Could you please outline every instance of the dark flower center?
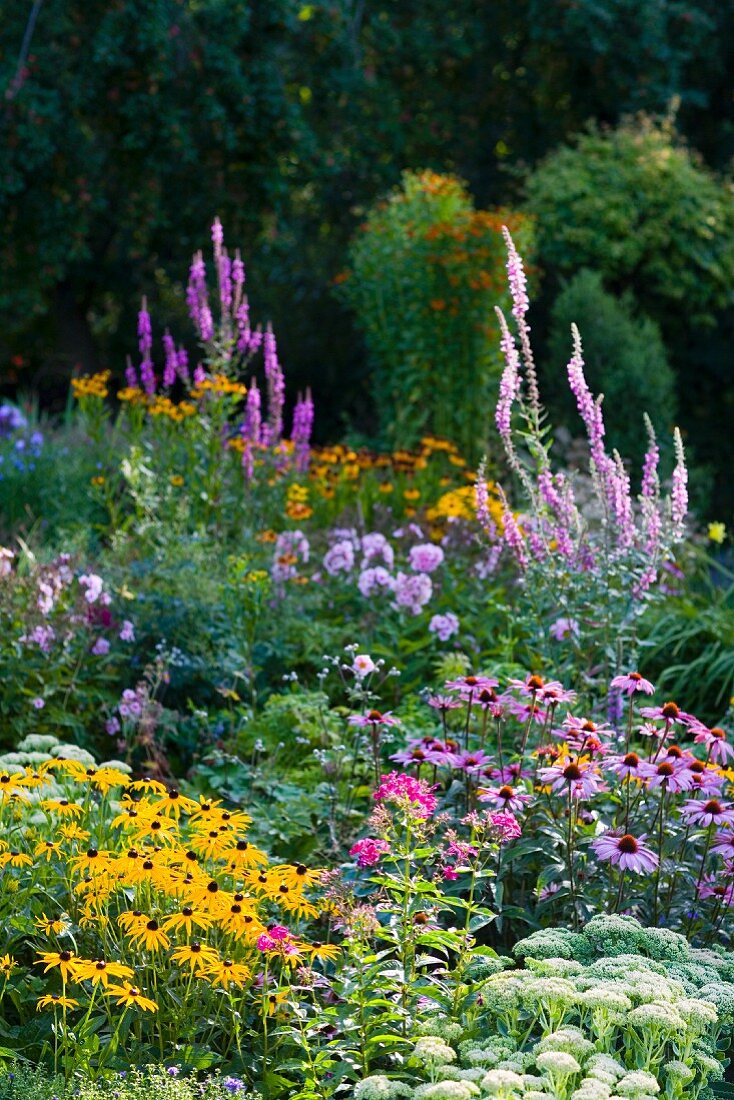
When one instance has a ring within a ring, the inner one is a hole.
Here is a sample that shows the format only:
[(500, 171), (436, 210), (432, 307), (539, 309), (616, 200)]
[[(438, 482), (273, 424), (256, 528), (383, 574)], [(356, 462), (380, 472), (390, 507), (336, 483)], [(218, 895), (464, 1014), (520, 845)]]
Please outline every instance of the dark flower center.
[(159, 924), (155, 919), (151, 919), (151, 920), (147, 922), (146, 927), (149, 931), (154, 932), (159, 929)]
[(582, 773), (577, 763), (570, 764), (564, 769), (563, 774), (564, 778), (570, 781), (575, 781), (582, 778)]
[(624, 765), (631, 767), (637, 767), (641, 761), (639, 757), (636, 753), (632, 752), (627, 754), (626, 754), (623, 760)]
[(618, 840), (618, 850), (623, 853), (630, 854), (636, 854), (639, 849), (639, 845), (635, 837), (629, 834), (625, 834)]
[(662, 706), (661, 712), (664, 718), (669, 719), (677, 718), (680, 714), (680, 710), (676, 703), (672, 702), (667, 702)]
[(703, 811), (708, 814), (714, 815), (718, 815), (723, 812), (723, 808), (720, 802), (714, 798), (703, 805)]

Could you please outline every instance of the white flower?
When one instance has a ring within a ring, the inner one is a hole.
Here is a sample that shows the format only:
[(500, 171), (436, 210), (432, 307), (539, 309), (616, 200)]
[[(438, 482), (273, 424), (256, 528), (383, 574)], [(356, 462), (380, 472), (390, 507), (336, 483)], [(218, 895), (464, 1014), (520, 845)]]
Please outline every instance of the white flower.
[(450, 1063), (456, 1060), (456, 1052), (440, 1038), (436, 1036), (426, 1036), (417, 1040), (412, 1053), (412, 1058), (420, 1063), (427, 1065), (440, 1065)]
[(357, 677), (361, 680), (375, 670), (376, 666), (374, 662), (370, 656), (366, 654), (358, 654), (353, 660), (352, 669)]
[(642, 1094), (656, 1094), (660, 1092), (660, 1086), (655, 1076), (647, 1071), (640, 1070), (628, 1073), (617, 1083), (616, 1090), (620, 1096), (631, 1097), (638, 1097)]
[(495, 1069), (488, 1072), (482, 1079), (480, 1083), (482, 1090), (494, 1096), (509, 1097), (516, 1092), (522, 1093), (524, 1089), (523, 1078), (518, 1074), (508, 1070)]
[(390, 1100), (392, 1091), (390, 1079), (383, 1075), (373, 1075), (355, 1084), (354, 1089), (354, 1094), (355, 1100)]
[(566, 1076), (580, 1072), (581, 1068), (579, 1063), (574, 1056), (566, 1052), (554, 1050), (556, 1051), (547, 1051), (538, 1055), (536, 1059), (536, 1064), (540, 1069), (553, 1075)]

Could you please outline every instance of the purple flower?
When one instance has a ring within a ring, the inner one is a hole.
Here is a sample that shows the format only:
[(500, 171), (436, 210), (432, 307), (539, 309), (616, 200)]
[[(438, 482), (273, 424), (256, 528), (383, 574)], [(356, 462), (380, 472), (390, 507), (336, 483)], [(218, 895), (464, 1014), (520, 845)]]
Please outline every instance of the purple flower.
[(119, 639), (125, 642), (131, 642), (135, 641), (134, 624), (128, 620), (124, 620), (119, 633)]
[(387, 570), (382, 566), (375, 566), (375, 567), (364, 569), (360, 575), (357, 584), (359, 591), (365, 598), (370, 596), (379, 591), (392, 591), (394, 584), (394, 580)]
[(31, 704), (35, 709), (39, 710), (45, 708), (45, 700), (40, 697), (36, 697), (31, 700)]
[(390, 851), (390, 844), (384, 840), (371, 838), (365, 838), (356, 842), (350, 850), (349, 855), (356, 856), (358, 866), (363, 867), (370, 867), (376, 865), (380, 860), (383, 855)]
[(106, 656), (110, 650), (110, 643), (106, 638), (98, 637), (94, 644), (91, 651), (95, 656)]
[(413, 615), (417, 615), (430, 599), (433, 591), (431, 579), (426, 573), (419, 573), (411, 575), (398, 572), (394, 585), (395, 607), (408, 609)]
[(683, 445), (679, 429), (676, 427), (674, 433), (674, 439), (676, 462), (672, 477), (671, 496), (671, 517), (673, 528), (673, 534), (676, 539), (681, 539), (685, 532), (685, 520), (688, 508), (688, 493), (687, 488), (688, 476)]
[(572, 638), (577, 638), (581, 635), (578, 620), (571, 618), (561, 617), (554, 622), (549, 629), (549, 633), (556, 641), (563, 641)]
[(409, 554), (409, 562), (410, 566), (415, 572), (427, 574), (431, 573), (441, 565), (444, 560), (445, 556), (443, 549), (439, 546), (430, 543), (426, 544), (420, 544), (412, 547)]
[(283, 427), (283, 407), (285, 399), (285, 383), (283, 373), (278, 360), (275, 336), (269, 324), (263, 338), (263, 345), (264, 367), (268, 390), (268, 413), (269, 443), (274, 443), (281, 439)]
[(508, 784), (496, 788), (479, 789), (479, 801), (488, 803), (504, 811), (511, 811), (515, 813), (522, 812), (526, 804), (532, 801), (532, 796), (526, 792), (512, 787)]
[(541, 769), (540, 777), (543, 784), (550, 785), (552, 790), (569, 794), (574, 798), (581, 800), (586, 800), (605, 788), (600, 776), (590, 764), (571, 760), (567, 762), (561, 762), (551, 767)]
[(95, 574), (84, 574), (79, 576), (79, 584), (84, 590), (84, 595), (87, 602), (91, 604), (95, 603), (100, 597), (102, 593), (104, 583), (102, 578)]
[(693, 800), (688, 800), (681, 806), (681, 813), (689, 825), (696, 825), (707, 827), (714, 825), (734, 825), (734, 806), (730, 803), (714, 798), (704, 802)]
[(105, 722), (105, 731), (110, 736), (115, 736), (120, 732), (121, 726), (119, 721), (116, 717), (112, 716)]
[(334, 544), (326, 554), (323, 560), (323, 566), (329, 575), (334, 576), (341, 572), (350, 572), (354, 565), (354, 547), (351, 541), (347, 540), (343, 540)]
[(437, 807), (437, 801), (433, 793), (433, 788), (424, 781), (403, 773), (392, 772), (388, 775), (383, 775), (379, 786), (373, 794), (374, 801), (393, 803), (411, 811), (416, 817), (425, 818), (431, 817)]
[(394, 717), (391, 712), (382, 712), (374, 709), (363, 715), (353, 715), (349, 717), (348, 721), (351, 725), (364, 728), (371, 727), (375, 727), (379, 725), (390, 726), (395, 726), (400, 724), (400, 720)]
[(615, 677), (611, 682), (610, 687), (616, 689), (625, 693), (629, 696), (640, 692), (650, 695), (654, 693), (655, 689), (651, 682), (643, 678), (639, 672), (634, 671), (627, 674)]
[(637, 838), (630, 834), (621, 835), (609, 832), (591, 842), (591, 846), (599, 860), (611, 862), (623, 871), (629, 870), (638, 874), (650, 873), (656, 869), (659, 863), (658, 856), (645, 843), (646, 833)]
[(314, 406), (310, 389), (307, 389), (305, 399), (299, 394), (293, 413), (291, 438), (294, 448), (297, 470), (302, 471), (307, 468), (310, 451), (310, 442), (314, 417)]
[(377, 532), (365, 534), (361, 541), (361, 548), (366, 564), (371, 562), (376, 558), (381, 560), (388, 569), (392, 567), (394, 560), (394, 554), (393, 550), (385, 536)]
[(459, 631), (459, 619), (452, 611), (445, 614), (438, 614), (433, 616), (430, 621), (428, 628), (430, 632), (436, 634), (441, 642), (446, 642)]
[(244, 1082), (240, 1079), (232, 1076), (228, 1076), (223, 1079), (222, 1084), (223, 1088), (231, 1093), (244, 1092), (246, 1087)]

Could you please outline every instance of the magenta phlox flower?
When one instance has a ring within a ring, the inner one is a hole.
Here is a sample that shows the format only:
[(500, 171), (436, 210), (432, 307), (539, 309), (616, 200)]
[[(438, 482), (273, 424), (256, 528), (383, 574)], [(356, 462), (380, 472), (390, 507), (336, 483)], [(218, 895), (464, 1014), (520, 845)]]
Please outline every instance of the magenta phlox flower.
[(373, 799), (378, 802), (386, 802), (395, 804), (411, 813), (418, 818), (430, 818), (437, 807), (437, 800), (433, 792), (434, 788), (424, 781), (404, 773), (393, 772), (388, 775), (382, 775), (380, 784), (373, 794)]
[(388, 727), (392, 726), (401, 725), (400, 720), (393, 716), (391, 712), (381, 712), (375, 708), (362, 715), (353, 715), (349, 717), (348, 722), (353, 726), (365, 728), (369, 727), (384, 726)]
[(624, 871), (628, 870), (639, 875), (652, 872), (657, 868), (659, 861), (657, 854), (645, 844), (646, 834), (642, 834), (637, 838), (630, 834), (621, 834), (614, 832), (609, 832), (591, 841), (591, 847), (600, 861), (610, 862)]
[(561, 792), (579, 800), (587, 800), (599, 792), (607, 789), (596, 767), (586, 762), (570, 760), (572, 761), (561, 761), (553, 766), (541, 769), (540, 776), (542, 783), (550, 786), (553, 791)]
[(715, 798), (706, 801), (688, 800), (680, 808), (681, 814), (689, 825), (708, 827), (715, 825), (734, 825), (734, 804)]
[(487, 803), (499, 809), (519, 813), (523, 811), (528, 803), (532, 802), (532, 796), (527, 792), (506, 784), (499, 787), (493, 788), (479, 789), (478, 798), (480, 802)]
[(520, 836), (522, 832), (520, 824), (511, 812), (499, 811), (490, 814), (490, 821), (493, 827), (497, 832), (497, 839), (500, 844), (504, 844)]
[(655, 689), (652, 683), (641, 676), (639, 672), (634, 671), (623, 675), (620, 675), (612, 679), (610, 687), (618, 690), (630, 696), (636, 693), (642, 693), (650, 695), (654, 694)]
[(379, 863), (383, 855), (390, 851), (390, 846), (388, 842), (382, 839), (368, 838), (364, 838), (356, 842), (350, 850), (349, 854), (357, 859), (357, 865), (361, 867), (371, 867)]

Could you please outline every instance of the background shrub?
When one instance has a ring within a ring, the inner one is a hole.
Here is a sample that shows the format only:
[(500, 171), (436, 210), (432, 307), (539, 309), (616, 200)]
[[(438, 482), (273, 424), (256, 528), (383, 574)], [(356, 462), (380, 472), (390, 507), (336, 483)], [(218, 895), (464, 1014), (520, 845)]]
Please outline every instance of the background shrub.
[(475, 412), (491, 400), (499, 368), (497, 327), (492, 307), (506, 298), (501, 226), (507, 222), (526, 257), (531, 251), (530, 220), (506, 211), (477, 212), (464, 185), (455, 176), (405, 172), (401, 186), (374, 207), (352, 243), (349, 255), (351, 270), (341, 276), (344, 295), (356, 312), (357, 322), (364, 333), (373, 368), (373, 384), (382, 432), (389, 440), (411, 447), (428, 431), (458, 443), (465, 454), (475, 457), (484, 447), (485, 424)]

